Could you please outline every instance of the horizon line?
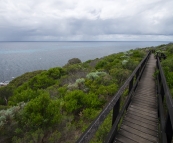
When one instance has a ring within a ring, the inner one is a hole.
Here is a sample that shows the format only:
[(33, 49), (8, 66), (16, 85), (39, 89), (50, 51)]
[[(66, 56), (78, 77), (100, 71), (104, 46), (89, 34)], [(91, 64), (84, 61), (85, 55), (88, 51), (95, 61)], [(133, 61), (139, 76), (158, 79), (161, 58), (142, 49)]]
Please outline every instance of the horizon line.
[(173, 42), (173, 41), (167, 41), (163, 40), (159, 41), (152, 40), (154, 41), (146, 41), (148, 40), (144, 41), (137, 40), (131, 41), (132, 40), (128, 41), (129, 40), (125, 41), (127, 40), (117, 41), (72, 41), (68, 40), (70, 41), (0, 41), (1, 42)]

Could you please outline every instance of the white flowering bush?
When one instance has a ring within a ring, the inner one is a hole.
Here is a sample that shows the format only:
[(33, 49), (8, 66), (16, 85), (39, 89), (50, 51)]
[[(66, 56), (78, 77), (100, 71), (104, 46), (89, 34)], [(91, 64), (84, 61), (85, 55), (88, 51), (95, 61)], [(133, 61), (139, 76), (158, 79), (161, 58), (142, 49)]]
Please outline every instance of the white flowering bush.
[(81, 78), (77, 79), (75, 83), (71, 84), (71, 83), (66, 87), (70, 90), (80, 89), (80, 87), (84, 85), (85, 81), (85, 79), (84, 78)]
[(85, 76), (89, 79), (95, 79), (99, 77), (96, 72), (92, 72), (86, 75), (88, 76)]
[(71, 83), (67, 86), (68, 90), (73, 90), (78, 89), (78, 85), (76, 83), (72, 84)]
[(126, 51), (128, 52), (124, 52), (124, 55), (120, 57), (123, 59), (122, 64), (123, 65), (125, 65), (129, 62), (130, 58), (130, 56), (134, 53), (131, 51)]
[(82, 84), (86, 81), (85, 80), (84, 78), (80, 78), (76, 80), (76, 83), (78, 84)]
[(126, 65), (128, 62), (128, 60), (123, 60), (122, 63), (122, 65)]
[(0, 110), (0, 128), (2, 128), (5, 124), (10, 123), (11, 123), (15, 115), (19, 110), (24, 109), (22, 108), (26, 105), (24, 104), (26, 103), (22, 102), (20, 103), (16, 106), (14, 106), (6, 110)]
[(131, 51), (127, 51), (123, 53), (125, 54), (123, 55), (130, 56), (134, 53)]
[(101, 76), (104, 76), (108, 73), (104, 72), (100, 72), (96, 71), (97, 72), (92, 72), (86, 75), (88, 76), (85, 76), (89, 79), (92, 79), (93, 80)]

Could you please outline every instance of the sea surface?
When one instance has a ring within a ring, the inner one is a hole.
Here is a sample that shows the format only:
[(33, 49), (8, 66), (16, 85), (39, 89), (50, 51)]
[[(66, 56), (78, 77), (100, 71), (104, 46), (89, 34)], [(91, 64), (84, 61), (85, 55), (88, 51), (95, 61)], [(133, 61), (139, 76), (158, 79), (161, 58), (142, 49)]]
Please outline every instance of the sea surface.
[(148, 47), (161, 45), (162, 44), (166, 44), (170, 42), (166, 41), (168, 42), (161, 41), (151, 42), (130, 42), (125, 41), (121, 42), (0, 42), (0, 82), (5, 81), (11, 81), (12, 79), (25, 73), (37, 70), (41, 70), (48, 69), (52, 67), (62, 66), (66, 64), (70, 58), (78, 58), (83, 62), (88, 60), (91, 59), (99, 58), (105, 56), (115, 53), (126, 51), (131, 49)]

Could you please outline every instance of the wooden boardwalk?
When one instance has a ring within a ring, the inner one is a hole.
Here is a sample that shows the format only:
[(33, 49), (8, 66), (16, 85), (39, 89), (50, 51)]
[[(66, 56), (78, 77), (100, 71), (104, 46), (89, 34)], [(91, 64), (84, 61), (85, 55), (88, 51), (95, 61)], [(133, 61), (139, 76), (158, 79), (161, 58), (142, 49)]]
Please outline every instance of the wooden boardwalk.
[(158, 109), (156, 93), (155, 82), (153, 78), (153, 74), (155, 70), (156, 65), (156, 61), (154, 58), (153, 54), (151, 54), (143, 74), (130, 104), (127, 111), (122, 123), (121, 127), (116, 136), (114, 143), (155, 143), (159, 142), (158, 133)]

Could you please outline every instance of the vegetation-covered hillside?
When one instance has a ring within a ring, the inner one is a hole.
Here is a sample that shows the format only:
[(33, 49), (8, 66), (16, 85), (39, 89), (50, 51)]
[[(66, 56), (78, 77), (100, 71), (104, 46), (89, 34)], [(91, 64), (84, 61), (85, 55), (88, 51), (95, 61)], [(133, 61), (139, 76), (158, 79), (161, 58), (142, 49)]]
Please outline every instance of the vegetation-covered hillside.
[[(110, 55), (100, 59), (90, 60), (83, 63), (77, 58), (72, 59), (63, 67), (57, 67), (49, 69), (49, 70), (27, 73), (11, 81), (9, 85), (0, 88), (0, 142), (27, 143), (72, 143), (76, 141), (82, 133), (99, 113), (120, 87), (142, 59), (146, 55), (147, 49), (138, 49)], [(105, 128), (99, 132), (93, 142), (102, 142), (104, 136), (106, 132), (106, 125)], [(107, 121), (106, 124), (111, 125), (111, 121)]]

